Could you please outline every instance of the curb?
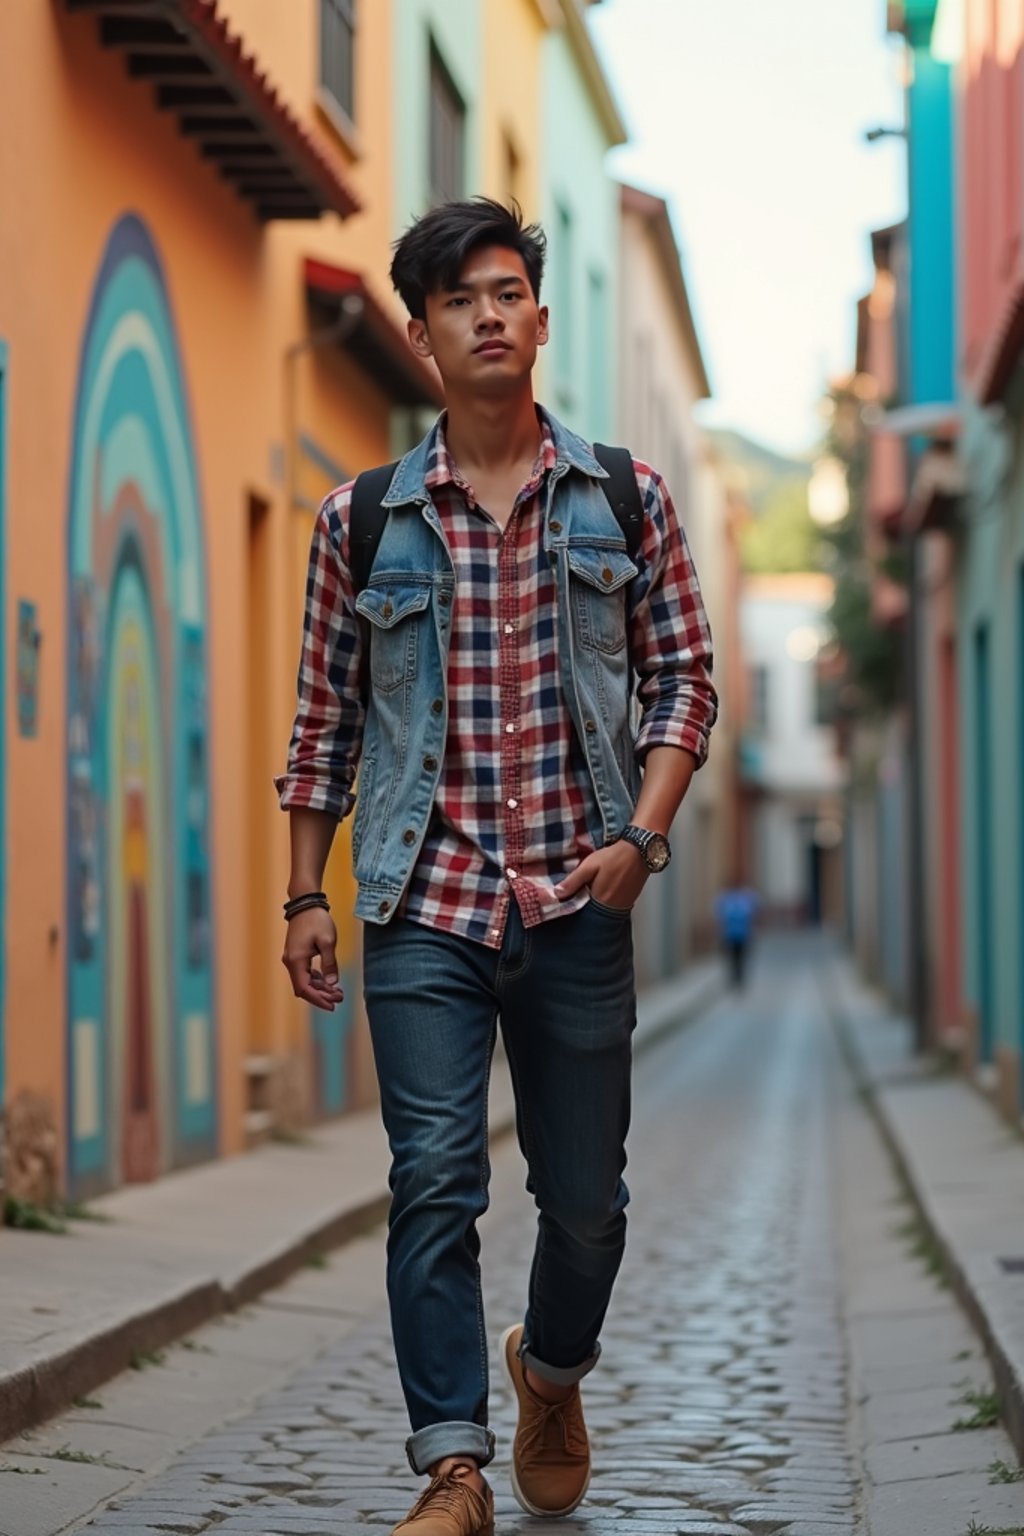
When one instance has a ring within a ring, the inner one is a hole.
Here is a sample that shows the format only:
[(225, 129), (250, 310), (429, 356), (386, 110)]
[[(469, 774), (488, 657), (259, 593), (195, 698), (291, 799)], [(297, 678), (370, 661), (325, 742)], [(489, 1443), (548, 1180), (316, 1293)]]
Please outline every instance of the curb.
[(962, 1260), (937, 1211), (925, 1181), (917, 1177), (914, 1160), (901, 1138), (899, 1121), (885, 1100), (884, 1084), (873, 1079), (856, 1032), (840, 1002), (832, 1000), (830, 1007), (843, 1058), (872, 1116), (916, 1212), (937, 1249), (953, 1293), (980, 1338), (992, 1370), (1000, 1403), (1000, 1416), (1020, 1460), (1024, 1463), (1024, 1381), (1012, 1354), (1003, 1341), (999, 1327), (972, 1281), (967, 1265)]
[[(315, 1255), (339, 1248), (381, 1223), (387, 1216), (391, 1194), (386, 1189), (359, 1204), (341, 1209), (278, 1247), (247, 1259), (237, 1272), (198, 1281), (55, 1354), (0, 1376), (0, 1441), (12, 1437), (67, 1409), (78, 1396), (85, 1396), (133, 1364), (134, 1359), (168, 1345), (207, 1322), (250, 1303), (288, 1279)], [(686, 1001), (672, 1008), (670, 994), (660, 997), (634, 1038), (634, 1054), (639, 1055), (687, 1025), (710, 1007), (725, 990), (718, 973), (710, 974)], [(510, 1108), (496, 1118), (490, 1128), (490, 1144), (498, 1144), (515, 1132), (515, 1110)]]

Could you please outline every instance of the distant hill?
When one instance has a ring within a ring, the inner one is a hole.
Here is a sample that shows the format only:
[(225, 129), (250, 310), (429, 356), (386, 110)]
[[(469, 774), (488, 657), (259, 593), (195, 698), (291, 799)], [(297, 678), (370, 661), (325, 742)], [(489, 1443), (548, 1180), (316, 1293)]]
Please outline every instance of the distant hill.
[(754, 518), (759, 519), (782, 487), (789, 489), (795, 485), (806, 487), (811, 469), (810, 460), (785, 456), (734, 430), (718, 428), (707, 433), (721, 460), (735, 471)]
[(750, 517), (741, 534), (741, 556), (744, 569), (750, 572), (792, 572), (816, 569), (821, 536), (809, 516), (807, 490), (812, 466), (809, 459), (784, 456), (735, 431), (722, 428), (708, 435), (729, 477), (736, 485), (750, 509)]

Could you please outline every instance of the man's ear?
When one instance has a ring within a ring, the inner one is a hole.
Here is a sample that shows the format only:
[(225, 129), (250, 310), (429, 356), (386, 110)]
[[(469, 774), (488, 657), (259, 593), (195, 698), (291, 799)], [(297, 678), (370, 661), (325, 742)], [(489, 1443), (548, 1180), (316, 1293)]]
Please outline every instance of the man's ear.
[(432, 348), (425, 320), (411, 318), (408, 322), (407, 331), (411, 346), (416, 354), (424, 358), (432, 357)]
[(547, 306), (541, 306), (538, 311), (538, 345), (543, 345), (547, 344), (549, 337), (549, 310)]

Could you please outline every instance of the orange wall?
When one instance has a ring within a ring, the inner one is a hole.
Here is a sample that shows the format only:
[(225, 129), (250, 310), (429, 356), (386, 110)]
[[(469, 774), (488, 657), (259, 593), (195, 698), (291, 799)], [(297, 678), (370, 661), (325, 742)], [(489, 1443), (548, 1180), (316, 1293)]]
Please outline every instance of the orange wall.
[[(225, 1151), (240, 1146), (247, 1002), (252, 986), (268, 990), (276, 1039), (304, 1031), (305, 1017), (292, 1000), (278, 959), (283, 929), (276, 901), (262, 932), (250, 932), (245, 894), (251, 861), (246, 781), (248, 496), (253, 491), (269, 503), (272, 548), (267, 619), (274, 641), (265, 697), (281, 764), (292, 713), (302, 575), (280, 462), (286, 444), (285, 349), (308, 330), (298, 262), (307, 253), (352, 265), (380, 265), (387, 247), (389, 134), (381, 129), (387, 92), (368, 98), (367, 155), (352, 164), (352, 179), (372, 190), (371, 211), (346, 225), (332, 216), (316, 226), (264, 228), (153, 103), (149, 88), (128, 79), (121, 57), (99, 48), (92, 19), (67, 15), (58, 3), (11, 7), (0, 64), (6, 130), (0, 142), (0, 335), (10, 346), (7, 504), (8, 644), (13, 655), (13, 614), (21, 596), (37, 602), (41, 630), (39, 736), (32, 742), (18, 738), (14, 696), (8, 691), (8, 864), (7, 1083), (44, 1090), (65, 1116), (65, 633), (69, 456), (79, 350), (96, 271), (110, 228), (131, 209), (147, 223), (162, 257), (184, 367), (205, 521), (209, 612), (212, 846), (221, 1140)], [(312, 364), (307, 356), (296, 363), (297, 424), (353, 470), (388, 457), (387, 402), (346, 362)], [(280, 7), (269, 0), (236, 0), (228, 9), (252, 22), (251, 44), (275, 48), (273, 73), (298, 90), (304, 70), (312, 5)], [(280, 897), (287, 877), (286, 826), (267, 781), (265, 879)], [(388, 6), (373, 6), (368, 12), (364, 74), (387, 54)]]

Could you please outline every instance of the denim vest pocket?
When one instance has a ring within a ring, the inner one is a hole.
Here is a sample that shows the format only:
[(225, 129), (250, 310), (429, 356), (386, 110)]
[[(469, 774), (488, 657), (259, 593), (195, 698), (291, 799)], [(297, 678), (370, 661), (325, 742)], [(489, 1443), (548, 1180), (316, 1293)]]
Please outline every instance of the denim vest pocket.
[(393, 692), (416, 674), (419, 623), (413, 621), (426, 610), (430, 602), (431, 588), (428, 583), (412, 583), (406, 580), (384, 578), (379, 583), (369, 586), (357, 596), (355, 610), (369, 621), (370, 674), (374, 690), (383, 693)]
[(609, 653), (620, 652), (626, 646), (626, 603), (623, 588), (637, 573), (637, 566), (623, 549), (570, 545), (567, 555), (572, 582), (574, 612), (578, 636), (582, 644)]

